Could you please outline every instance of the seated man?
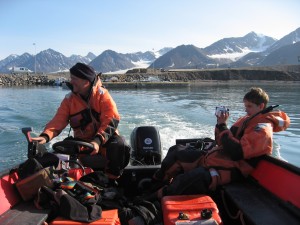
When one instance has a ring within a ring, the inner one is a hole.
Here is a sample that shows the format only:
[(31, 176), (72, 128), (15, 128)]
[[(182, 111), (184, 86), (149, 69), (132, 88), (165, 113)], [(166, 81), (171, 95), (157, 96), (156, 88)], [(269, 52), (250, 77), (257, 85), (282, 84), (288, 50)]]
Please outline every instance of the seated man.
[(96, 74), (93, 68), (83, 63), (78, 63), (70, 69), (70, 88), (72, 92), (66, 95), (52, 120), (48, 123), (40, 136), (32, 139), (42, 144), (48, 142), (60, 134), (63, 129), (69, 124), (73, 130), (75, 140), (79, 140), (91, 143), (94, 148), (90, 156), (83, 157), (82, 161), (85, 166), (89, 166), (93, 168), (101, 168), (105, 167), (105, 171), (109, 178), (116, 179), (121, 175), (123, 170), (129, 161), (130, 148), (126, 145), (124, 140), (119, 136), (117, 128), (119, 123), (120, 117), (115, 103), (107, 90), (102, 87), (101, 81)]
[(226, 184), (232, 181), (237, 180), (250, 174), (254, 168), (257, 157), (272, 153), (273, 132), (279, 132), (287, 129), (290, 123), (290, 119), (284, 112), (278, 111), (271, 112), (272, 108), (269, 111), (266, 106), (269, 100), (267, 93), (260, 88), (251, 88), (249, 92), (245, 95), (243, 100), (245, 108), (247, 114), (236, 121), (229, 130), (227, 126), (227, 121), (229, 116), (229, 112), (223, 112), (217, 116), (217, 123), (215, 129), (215, 139), (218, 145), (205, 153), (200, 151), (190, 149), (186, 150), (183, 146), (177, 145), (171, 147), (162, 163), (161, 169), (155, 173), (153, 179), (163, 181), (167, 184), (154, 195), (159, 198), (165, 195), (196, 194), (204, 194), (211, 190), (215, 190), (218, 185)]

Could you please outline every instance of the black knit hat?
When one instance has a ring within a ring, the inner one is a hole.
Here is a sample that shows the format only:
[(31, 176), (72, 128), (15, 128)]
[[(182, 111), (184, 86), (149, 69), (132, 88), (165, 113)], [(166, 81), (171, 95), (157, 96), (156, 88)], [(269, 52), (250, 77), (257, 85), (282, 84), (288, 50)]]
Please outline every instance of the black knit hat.
[(70, 69), (70, 73), (73, 75), (82, 79), (89, 80), (92, 84), (96, 76), (96, 74), (93, 68), (90, 66), (83, 63), (77, 63), (71, 68)]

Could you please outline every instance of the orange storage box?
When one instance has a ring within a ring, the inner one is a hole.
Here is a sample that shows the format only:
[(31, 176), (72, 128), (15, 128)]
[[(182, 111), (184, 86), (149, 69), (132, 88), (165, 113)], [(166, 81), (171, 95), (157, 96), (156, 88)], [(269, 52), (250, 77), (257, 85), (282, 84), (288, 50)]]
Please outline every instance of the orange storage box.
[(98, 220), (91, 223), (87, 223), (74, 221), (66, 219), (67, 218), (59, 217), (55, 218), (50, 224), (51, 225), (88, 225), (86, 224), (93, 225), (120, 225), (120, 222), (118, 216), (118, 210), (116, 209), (112, 209), (114, 210), (103, 210), (102, 213), (102, 218)]
[(219, 211), (215, 203), (209, 196), (203, 195), (183, 195), (181, 196), (167, 196), (163, 197), (161, 201), (162, 205), (164, 225), (180, 225), (193, 224), (197, 222), (197, 224), (203, 224), (200, 222), (212, 222), (204, 224), (223, 224), (221, 219), (219, 215)]

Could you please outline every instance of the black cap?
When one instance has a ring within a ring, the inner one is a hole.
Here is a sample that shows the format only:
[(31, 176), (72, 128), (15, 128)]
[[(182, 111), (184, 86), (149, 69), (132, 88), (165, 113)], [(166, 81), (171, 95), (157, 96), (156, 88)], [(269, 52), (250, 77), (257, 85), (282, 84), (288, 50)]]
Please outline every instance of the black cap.
[(96, 74), (93, 68), (90, 66), (83, 63), (77, 63), (71, 68), (70, 69), (70, 73), (73, 75), (82, 79), (88, 80), (92, 83), (94, 80), (96, 76)]

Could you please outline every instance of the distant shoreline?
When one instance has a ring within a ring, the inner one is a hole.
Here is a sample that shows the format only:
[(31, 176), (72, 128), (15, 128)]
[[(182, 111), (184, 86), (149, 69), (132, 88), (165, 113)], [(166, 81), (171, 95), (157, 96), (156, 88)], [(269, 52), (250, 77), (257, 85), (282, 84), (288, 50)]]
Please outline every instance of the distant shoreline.
[(292, 84), (300, 85), (300, 81), (273, 81), (251, 80), (231, 80), (227, 81), (209, 80), (202, 80), (200, 81), (178, 82), (134, 82), (130, 83), (118, 82), (103, 82), (103, 86), (107, 88), (159, 88), (180, 87), (200, 86), (221, 85), (234, 85), (247, 84), (255, 86), (259, 86), (259, 84), (268, 85), (294, 85)]
[[(231, 69), (195, 70), (196, 71), (186, 70), (182, 70), (148, 73), (137, 73), (115, 74), (102, 74), (100, 77), (104, 85), (111, 87), (133, 88), (168, 87), (184, 87), (192, 85), (229, 84), (239, 84), (242, 82), (246, 82), (256, 84), (262, 83), (271, 84), (281, 82), (284, 84), (291, 83), (298, 84), (300, 81), (300, 64), (299, 66), (285, 67), (279, 69), (271, 68), (257, 68)], [(43, 85), (54, 85), (56, 79), (61, 78), (69, 79), (70, 75), (67, 71), (63, 73), (52, 74), (22, 75), (0, 74), (0, 86), (20, 86)], [(110, 81), (114, 79), (115, 82)], [(152, 81), (153, 79), (159, 81)]]
[(191, 87), (192, 86), (209, 85), (229, 85), (227, 84), (234, 85), (247, 84), (251, 84), (259, 86), (259, 84), (268, 85), (272, 85), (277, 84), (286, 85), (299, 84), (300, 86), (300, 81), (282, 81), (278, 80), (274, 81), (262, 80), (231, 80), (227, 81), (213, 80), (201, 80), (203, 81), (199, 81), (189, 82)]
[(190, 82), (104, 82), (102, 83), (105, 88), (146, 88), (163, 88), (180, 87), (186, 87), (190, 86)]

